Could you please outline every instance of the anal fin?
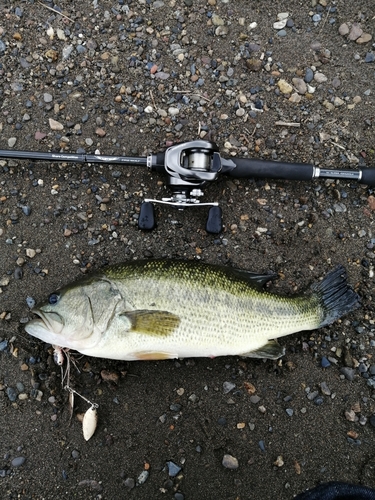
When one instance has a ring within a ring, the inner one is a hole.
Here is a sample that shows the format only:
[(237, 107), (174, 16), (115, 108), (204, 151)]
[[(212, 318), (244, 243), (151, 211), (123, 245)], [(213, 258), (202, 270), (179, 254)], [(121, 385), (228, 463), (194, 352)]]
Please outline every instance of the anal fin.
[(270, 340), (264, 345), (256, 350), (241, 354), (241, 356), (246, 357), (256, 358), (273, 359), (275, 360), (281, 357), (285, 354), (285, 348), (278, 343), (277, 340)]

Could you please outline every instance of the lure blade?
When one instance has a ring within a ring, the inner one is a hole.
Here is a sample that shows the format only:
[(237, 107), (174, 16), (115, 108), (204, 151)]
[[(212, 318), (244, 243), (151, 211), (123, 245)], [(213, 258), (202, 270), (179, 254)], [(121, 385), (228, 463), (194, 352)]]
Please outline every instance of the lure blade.
[(91, 406), (85, 413), (83, 418), (82, 425), (83, 435), (85, 440), (87, 441), (92, 437), (95, 432), (97, 425), (98, 418), (97, 413), (97, 409), (93, 406)]

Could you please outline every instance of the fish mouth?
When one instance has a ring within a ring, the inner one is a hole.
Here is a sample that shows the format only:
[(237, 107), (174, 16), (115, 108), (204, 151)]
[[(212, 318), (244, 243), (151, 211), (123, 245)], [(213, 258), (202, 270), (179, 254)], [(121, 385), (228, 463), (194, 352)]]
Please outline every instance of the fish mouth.
[(39, 317), (34, 319), (25, 325), (26, 332), (35, 337), (47, 343), (56, 344), (62, 347), (61, 342), (64, 339), (61, 333), (64, 327), (64, 322), (62, 317), (58, 313), (52, 312), (45, 313), (39, 310), (30, 311)]

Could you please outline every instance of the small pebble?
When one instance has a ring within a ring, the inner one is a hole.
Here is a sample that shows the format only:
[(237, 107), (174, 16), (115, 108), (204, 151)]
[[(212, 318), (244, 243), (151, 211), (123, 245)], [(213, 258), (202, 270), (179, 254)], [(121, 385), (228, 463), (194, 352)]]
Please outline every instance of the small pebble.
[(128, 477), (124, 482), (124, 486), (130, 490), (134, 488), (135, 486), (135, 480), (132, 478)]
[(14, 272), (14, 276), (16, 280), (18, 280), (22, 279), (23, 275), (23, 273), (22, 268), (18, 267), (16, 267)]
[(167, 463), (168, 471), (168, 475), (171, 477), (175, 477), (181, 471), (181, 467), (180, 467), (173, 462), (172, 461), (168, 461)]
[(137, 484), (140, 485), (144, 484), (148, 478), (149, 476), (149, 471), (145, 470), (144, 471), (143, 470), (139, 476), (138, 476), (137, 480)]
[(51, 130), (58, 131), (59, 131), (63, 130), (64, 126), (59, 122), (51, 118), (49, 118), (49, 123)]
[(358, 418), (355, 413), (354, 410), (350, 409), (352, 410), (345, 411), (345, 417), (348, 421), (353, 422), (357, 421), (358, 419)]
[(222, 465), (226, 468), (233, 470), (237, 469), (239, 466), (238, 459), (229, 454), (225, 454), (222, 460)]
[(181, 411), (182, 407), (182, 405), (175, 403), (176, 404), (171, 404), (170, 406), (170, 410), (176, 412), (177, 412)]
[(325, 357), (323, 356), (321, 360), (321, 364), (322, 368), (327, 368), (331, 366), (331, 364), (329, 360)]
[(349, 27), (347, 23), (342, 23), (344, 24), (340, 25), (339, 30), (338, 30), (340, 35), (343, 36), (347, 35), (349, 32)]
[(263, 440), (262, 440), (258, 442), (258, 445), (262, 452), (265, 452), (266, 451), (265, 446), (265, 444)]
[(318, 406), (322, 405), (324, 402), (324, 401), (323, 397), (319, 396), (314, 399), (314, 404)]
[(277, 19), (280, 21), (287, 20), (289, 16), (289, 12), (281, 12), (277, 14)]
[(27, 306), (31, 309), (35, 306), (35, 300), (31, 297), (28, 296), (26, 299)]
[(27, 248), (26, 251), (26, 256), (30, 258), (34, 258), (36, 254), (36, 251), (33, 249)]
[(324, 74), (320, 72), (316, 72), (314, 76), (314, 80), (319, 83), (322, 83), (327, 81), (329, 79)]
[(307, 399), (310, 399), (308, 400), (313, 401), (318, 395), (319, 394), (318, 391), (312, 391), (307, 394)]
[(0, 352), (5, 351), (7, 349), (8, 345), (8, 341), (6, 340), (2, 340), (0, 343)]
[(224, 382), (223, 385), (223, 393), (226, 394), (227, 394), (233, 390), (236, 386), (237, 385), (231, 382)]
[(363, 31), (359, 24), (354, 22), (350, 30), (348, 38), (353, 41), (354, 41), (362, 35)]
[(328, 386), (326, 382), (322, 382), (320, 385), (322, 393), (327, 396), (329, 396), (331, 395), (331, 391)]
[(286, 19), (278, 21), (273, 24), (273, 28), (277, 30), (281, 30), (286, 26), (287, 20)]
[(354, 380), (355, 374), (355, 370), (352, 368), (346, 367), (342, 367), (340, 370), (340, 372), (344, 375), (347, 380), (352, 381)]
[(363, 33), (356, 41), (357, 44), (363, 44), (368, 43), (371, 39), (372, 41), (372, 35), (368, 33)]
[(296, 89), (299, 94), (305, 94), (307, 91), (307, 86), (305, 81), (301, 78), (293, 78), (292, 81)]
[(23, 465), (26, 459), (25, 457), (21, 456), (14, 458), (11, 463), (12, 467), (19, 467)]
[(21, 392), (23, 392), (25, 388), (24, 389), (24, 385), (20, 382), (17, 382), (16, 386), (18, 391)]
[(278, 86), (280, 90), (283, 94), (289, 94), (293, 91), (293, 87), (285, 80), (284, 79), (280, 79), (277, 83)]
[(9, 387), (6, 390), (7, 395), (10, 401), (12, 402), (16, 401), (17, 397), (17, 393), (16, 392), (13, 388)]
[(23, 212), (25, 216), (30, 216), (31, 214), (31, 207), (27, 205), (24, 205), (20, 208), (22, 208), (22, 212)]

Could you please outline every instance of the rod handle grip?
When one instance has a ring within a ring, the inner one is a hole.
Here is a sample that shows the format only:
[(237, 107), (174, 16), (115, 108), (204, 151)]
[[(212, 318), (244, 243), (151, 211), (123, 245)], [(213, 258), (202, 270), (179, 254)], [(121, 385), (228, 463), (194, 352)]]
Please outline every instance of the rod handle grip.
[(232, 160), (237, 166), (230, 171), (224, 172), (228, 175), (235, 178), (266, 178), (275, 179), (298, 180), (306, 181), (314, 178), (314, 167), (312, 164), (302, 163), (293, 163), (254, 159), (236, 158), (232, 158)]
[(375, 186), (375, 168), (364, 168), (366, 169), (361, 169), (361, 177), (360, 182), (367, 185), (371, 186)]

